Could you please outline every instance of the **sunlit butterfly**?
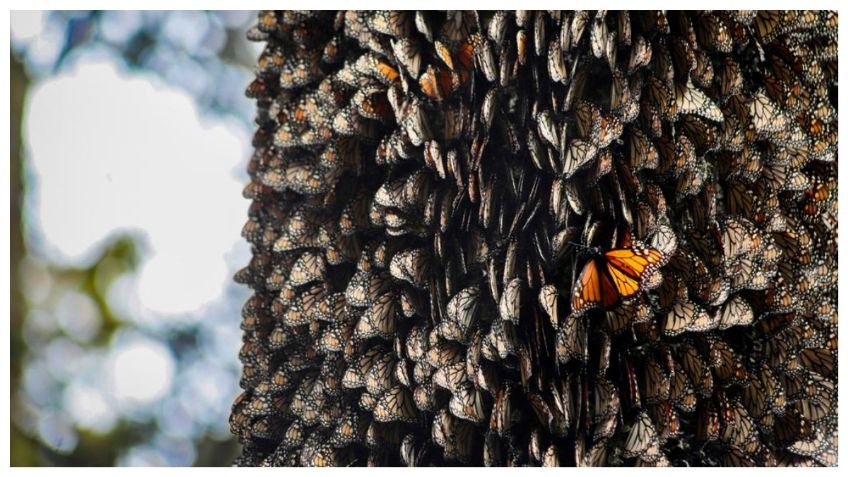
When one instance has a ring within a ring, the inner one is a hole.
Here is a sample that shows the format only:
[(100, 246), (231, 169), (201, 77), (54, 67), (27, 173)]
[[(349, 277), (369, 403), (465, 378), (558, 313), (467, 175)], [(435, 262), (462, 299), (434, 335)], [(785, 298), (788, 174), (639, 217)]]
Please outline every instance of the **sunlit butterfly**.
[(623, 298), (627, 298), (639, 292), (644, 281), (669, 259), (657, 249), (633, 246), (628, 248), (612, 249), (596, 255), (585, 264), (572, 289), (572, 310), (578, 315), (589, 309), (599, 306), (606, 309), (610, 308), (616, 304)]

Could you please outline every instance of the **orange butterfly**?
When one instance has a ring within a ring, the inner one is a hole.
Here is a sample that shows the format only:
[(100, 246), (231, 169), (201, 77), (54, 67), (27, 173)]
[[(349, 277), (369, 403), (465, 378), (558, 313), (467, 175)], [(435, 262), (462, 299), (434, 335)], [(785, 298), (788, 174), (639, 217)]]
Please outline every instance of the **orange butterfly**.
[(599, 305), (605, 309), (611, 308), (623, 298), (629, 297), (640, 291), (642, 282), (647, 278), (665, 262), (667, 257), (657, 249), (646, 247), (633, 246), (625, 248), (609, 249), (598, 257), (590, 259), (583, 268), (573, 288), (571, 303), (574, 314), (580, 314), (589, 309)]

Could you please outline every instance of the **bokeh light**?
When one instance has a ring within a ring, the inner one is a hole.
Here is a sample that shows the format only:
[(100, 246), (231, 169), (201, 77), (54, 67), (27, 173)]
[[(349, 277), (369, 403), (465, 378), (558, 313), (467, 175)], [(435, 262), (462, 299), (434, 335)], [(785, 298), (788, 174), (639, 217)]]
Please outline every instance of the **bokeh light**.
[(31, 191), (35, 210), (26, 212), (43, 241), (44, 250), (53, 263), (78, 267), (91, 265), (102, 242), (122, 230), (141, 235), (149, 252), (141, 268), (138, 286), (142, 303), (158, 313), (180, 313), (189, 312), (218, 296), (229, 279), (223, 257), (234, 245), (233, 236), (243, 222), (244, 204), (237, 200), (242, 186), (232, 172), (247, 153), (235, 127), (201, 120), (190, 96), (178, 90), (158, 84), (148, 75), (121, 75), (111, 63), (78, 63), (74, 68), (43, 82), (32, 90), (24, 127), (34, 176)]
[[(248, 24), (256, 17), (252, 12), (77, 11), (73, 12), (12, 12), (13, 101), (23, 101), (18, 118), (13, 111), (13, 173), (20, 164), (20, 224), (13, 220), (12, 235), (21, 237), (23, 246), (12, 251), (13, 290), (20, 289), (20, 308), (13, 307), (12, 465), (229, 465), (239, 449), (228, 431), (227, 414), (238, 389), (239, 312), (248, 292), (232, 282), (234, 272), (249, 261), (249, 247), (239, 236), (249, 202), (241, 198), (250, 141), (253, 106), (243, 95), (257, 52), (243, 37)], [(20, 150), (14, 154), (15, 123), (20, 130)], [(25, 83), (15, 83), (15, 67)]]

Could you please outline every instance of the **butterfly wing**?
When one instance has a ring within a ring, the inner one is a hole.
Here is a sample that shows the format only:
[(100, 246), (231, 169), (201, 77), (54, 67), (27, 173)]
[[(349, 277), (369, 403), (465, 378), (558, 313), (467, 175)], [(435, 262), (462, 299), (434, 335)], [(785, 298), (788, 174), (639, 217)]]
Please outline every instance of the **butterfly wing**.
[(618, 294), (616, 289), (608, 275), (602, 272), (597, 260), (591, 259), (584, 267), (579, 276), (574, 286), (572, 294), (572, 309), (575, 314), (579, 314), (591, 308), (601, 305), (605, 307), (610, 306), (616, 302), (618, 298)]
[(642, 280), (653, 272), (666, 261), (666, 256), (658, 250), (651, 248), (634, 247), (634, 248), (613, 249), (604, 253), (605, 258), (610, 269), (614, 268), (623, 274), (635, 280)]
[(648, 277), (660, 266), (664, 264), (667, 258), (665, 254), (653, 248), (634, 247), (610, 250), (604, 253), (602, 260), (591, 259), (584, 267), (574, 286), (572, 296), (572, 308), (575, 314), (579, 314), (592, 307), (599, 305), (605, 308), (609, 308), (616, 304), (620, 299), (635, 295), (641, 288), (641, 282)]
[(633, 295), (639, 291), (639, 281), (635, 278), (631, 276), (622, 269), (608, 264), (606, 270), (612, 280), (612, 283), (615, 287), (617, 294), (623, 297), (628, 297)]

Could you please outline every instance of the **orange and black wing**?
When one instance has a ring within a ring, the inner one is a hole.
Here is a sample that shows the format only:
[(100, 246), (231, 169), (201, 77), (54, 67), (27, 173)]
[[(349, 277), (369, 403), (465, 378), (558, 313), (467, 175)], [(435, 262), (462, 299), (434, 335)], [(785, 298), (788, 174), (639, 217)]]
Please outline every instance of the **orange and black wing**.
[(639, 247), (614, 249), (605, 252), (602, 258), (590, 260), (583, 268), (574, 286), (572, 296), (572, 309), (574, 313), (579, 314), (588, 309), (599, 305), (606, 309), (616, 304), (622, 298), (626, 298), (634, 295), (641, 290), (642, 281), (664, 264), (666, 257), (663, 253), (656, 249)]
[(665, 255), (658, 250), (651, 248), (638, 248), (631, 248), (613, 249), (603, 253), (610, 270), (614, 269), (632, 279), (638, 281), (642, 280), (652, 273), (665, 262)]
[(618, 295), (622, 297), (628, 297), (634, 295), (639, 291), (640, 285), (638, 279), (631, 276), (622, 269), (614, 266), (608, 263), (605, 271), (610, 278)]
[(585, 311), (599, 305), (605, 308), (612, 307), (619, 299), (619, 294), (609, 274), (604, 272), (603, 267), (599, 266), (597, 260), (591, 259), (584, 267), (579, 276), (573, 288), (572, 299), (572, 309), (575, 314), (580, 314)]

